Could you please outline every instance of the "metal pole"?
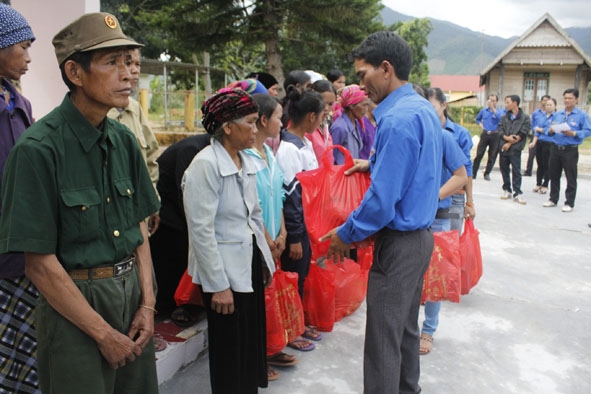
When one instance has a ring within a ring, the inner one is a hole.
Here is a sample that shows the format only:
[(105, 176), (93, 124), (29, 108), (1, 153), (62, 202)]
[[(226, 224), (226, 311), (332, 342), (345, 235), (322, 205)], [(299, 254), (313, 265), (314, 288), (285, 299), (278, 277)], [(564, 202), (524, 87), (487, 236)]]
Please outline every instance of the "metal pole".
[(167, 84), (167, 68), (165, 63), (163, 68), (164, 78), (164, 120), (165, 130), (168, 130), (168, 102), (167, 104), (168, 99), (168, 95), (167, 89), (168, 91)]

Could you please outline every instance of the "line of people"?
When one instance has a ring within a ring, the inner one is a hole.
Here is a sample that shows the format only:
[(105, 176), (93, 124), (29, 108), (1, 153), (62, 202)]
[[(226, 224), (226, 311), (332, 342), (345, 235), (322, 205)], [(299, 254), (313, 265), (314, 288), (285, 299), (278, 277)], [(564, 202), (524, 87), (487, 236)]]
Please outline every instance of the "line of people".
[(512, 199), (521, 204), (527, 204), (521, 188), (522, 176), (531, 176), (531, 167), (523, 175), (521, 171), (521, 155), (526, 145), (528, 136), (532, 134), (532, 142), (528, 145), (531, 160), (535, 157), (537, 165), (536, 184), (532, 192), (546, 195), (550, 186), (549, 200), (541, 205), (545, 207), (557, 207), (560, 196), (562, 172), (564, 172), (567, 184), (562, 212), (572, 212), (575, 204), (577, 185), (578, 148), (585, 138), (591, 135), (591, 122), (588, 115), (577, 107), (579, 92), (574, 88), (568, 88), (563, 93), (564, 109), (557, 111), (557, 100), (545, 94), (541, 99), (541, 105), (530, 117), (519, 107), (521, 99), (518, 95), (509, 95), (505, 97), (505, 110), (496, 109), (497, 95), (489, 95), (487, 107), (482, 109), (477, 116), (476, 120), (483, 130), (481, 135), (473, 165), (475, 170), (472, 178), (476, 179), (478, 168), (485, 152), (488, 147), (488, 162), (483, 174), (485, 180), (490, 180), (490, 175), (498, 152), (500, 169), (503, 180), (501, 199)]

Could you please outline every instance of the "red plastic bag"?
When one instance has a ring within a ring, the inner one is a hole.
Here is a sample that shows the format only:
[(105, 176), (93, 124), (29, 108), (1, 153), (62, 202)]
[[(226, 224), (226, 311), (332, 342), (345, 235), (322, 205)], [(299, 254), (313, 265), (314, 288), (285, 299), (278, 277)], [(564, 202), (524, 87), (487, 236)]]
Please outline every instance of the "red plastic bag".
[(479, 239), (479, 232), (474, 225), (473, 220), (466, 220), (464, 230), (464, 232), (460, 238), (461, 268), (461, 294), (464, 295), (469, 293), (472, 288), (476, 285), (481, 277), (483, 272), (481, 251)]
[[(322, 160), (323, 166), (315, 170), (301, 172), (296, 175), (302, 187), (302, 200), (305, 223), (309, 234), (312, 251), (312, 260), (324, 255), (325, 257), (331, 241), (319, 242), (319, 238), (334, 228), (344, 223), (353, 210), (359, 206), (365, 193), (369, 187), (370, 181), (369, 174), (358, 172), (348, 176), (344, 174), (345, 170), (353, 166), (354, 162), (349, 151), (342, 146), (334, 145), (325, 151)], [(332, 165), (334, 158), (332, 149), (338, 149), (343, 153), (345, 161), (343, 165)]]
[(265, 290), (266, 329), (267, 337), (267, 355), (272, 355), (281, 351), (287, 344), (288, 337), (285, 327), (280, 305), (277, 296), (278, 293), (276, 280), (273, 280), (271, 284)]
[(461, 259), (459, 249), (459, 234), (457, 230), (441, 232), (433, 233), (435, 243), (431, 259), (430, 264), (425, 274), (421, 302), (429, 301), (433, 302), (445, 300), (455, 302), (460, 302), (461, 284)]
[(349, 315), (359, 308), (366, 296), (367, 291), (368, 271), (361, 269), (360, 265), (349, 259), (345, 259), (342, 263), (335, 264), (331, 262), (327, 262), (327, 267), (332, 266), (335, 271), (335, 314), (334, 318), (335, 322), (339, 321), (344, 317)]
[(276, 297), (280, 309), (287, 342), (292, 342), (299, 336), (304, 333), (305, 328), (304, 319), (304, 309), (298, 291), (298, 274), (293, 272), (288, 272), (278, 269), (274, 275), (273, 280), (276, 291)]
[(174, 295), (174, 299), (177, 306), (186, 305), (186, 304), (204, 306), (199, 286), (192, 281), (192, 277), (188, 275), (188, 271), (186, 269), (183, 275), (180, 280)]
[(373, 244), (365, 247), (359, 248), (357, 250), (357, 259), (360, 266), (362, 270), (370, 271), (373, 261), (373, 253), (374, 249)]
[(319, 267), (315, 262), (312, 262), (304, 287), (304, 312), (306, 324), (316, 326), (318, 330), (329, 332), (333, 329), (335, 318), (335, 279), (336, 271)]

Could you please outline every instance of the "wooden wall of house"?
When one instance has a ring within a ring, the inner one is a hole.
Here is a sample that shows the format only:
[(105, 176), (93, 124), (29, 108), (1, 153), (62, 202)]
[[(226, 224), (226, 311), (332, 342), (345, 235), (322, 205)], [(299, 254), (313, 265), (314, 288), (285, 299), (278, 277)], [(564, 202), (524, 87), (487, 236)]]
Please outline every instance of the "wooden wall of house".
[(514, 48), (514, 49), (503, 58), (503, 64), (538, 65), (546, 66), (553, 65), (576, 65), (581, 64), (583, 60), (580, 55), (575, 52), (572, 48), (518, 48)]

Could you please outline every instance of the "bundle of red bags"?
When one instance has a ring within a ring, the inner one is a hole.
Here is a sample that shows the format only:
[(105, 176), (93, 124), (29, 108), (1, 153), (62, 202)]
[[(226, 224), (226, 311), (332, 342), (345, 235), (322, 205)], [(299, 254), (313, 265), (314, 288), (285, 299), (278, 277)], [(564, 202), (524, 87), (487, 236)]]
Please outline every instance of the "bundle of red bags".
[(434, 233), (434, 248), (429, 266), (425, 274), (421, 302), (430, 301), (434, 302), (445, 300), (455, 302), (460, 302), (460, 295), (468, 294), (477, 283), (482, 275), (482, 259), (479, 240), (479, 232), (474, 226), (473, 220), (466, 220), (464, 231), (461, 238), (456, 230)]

